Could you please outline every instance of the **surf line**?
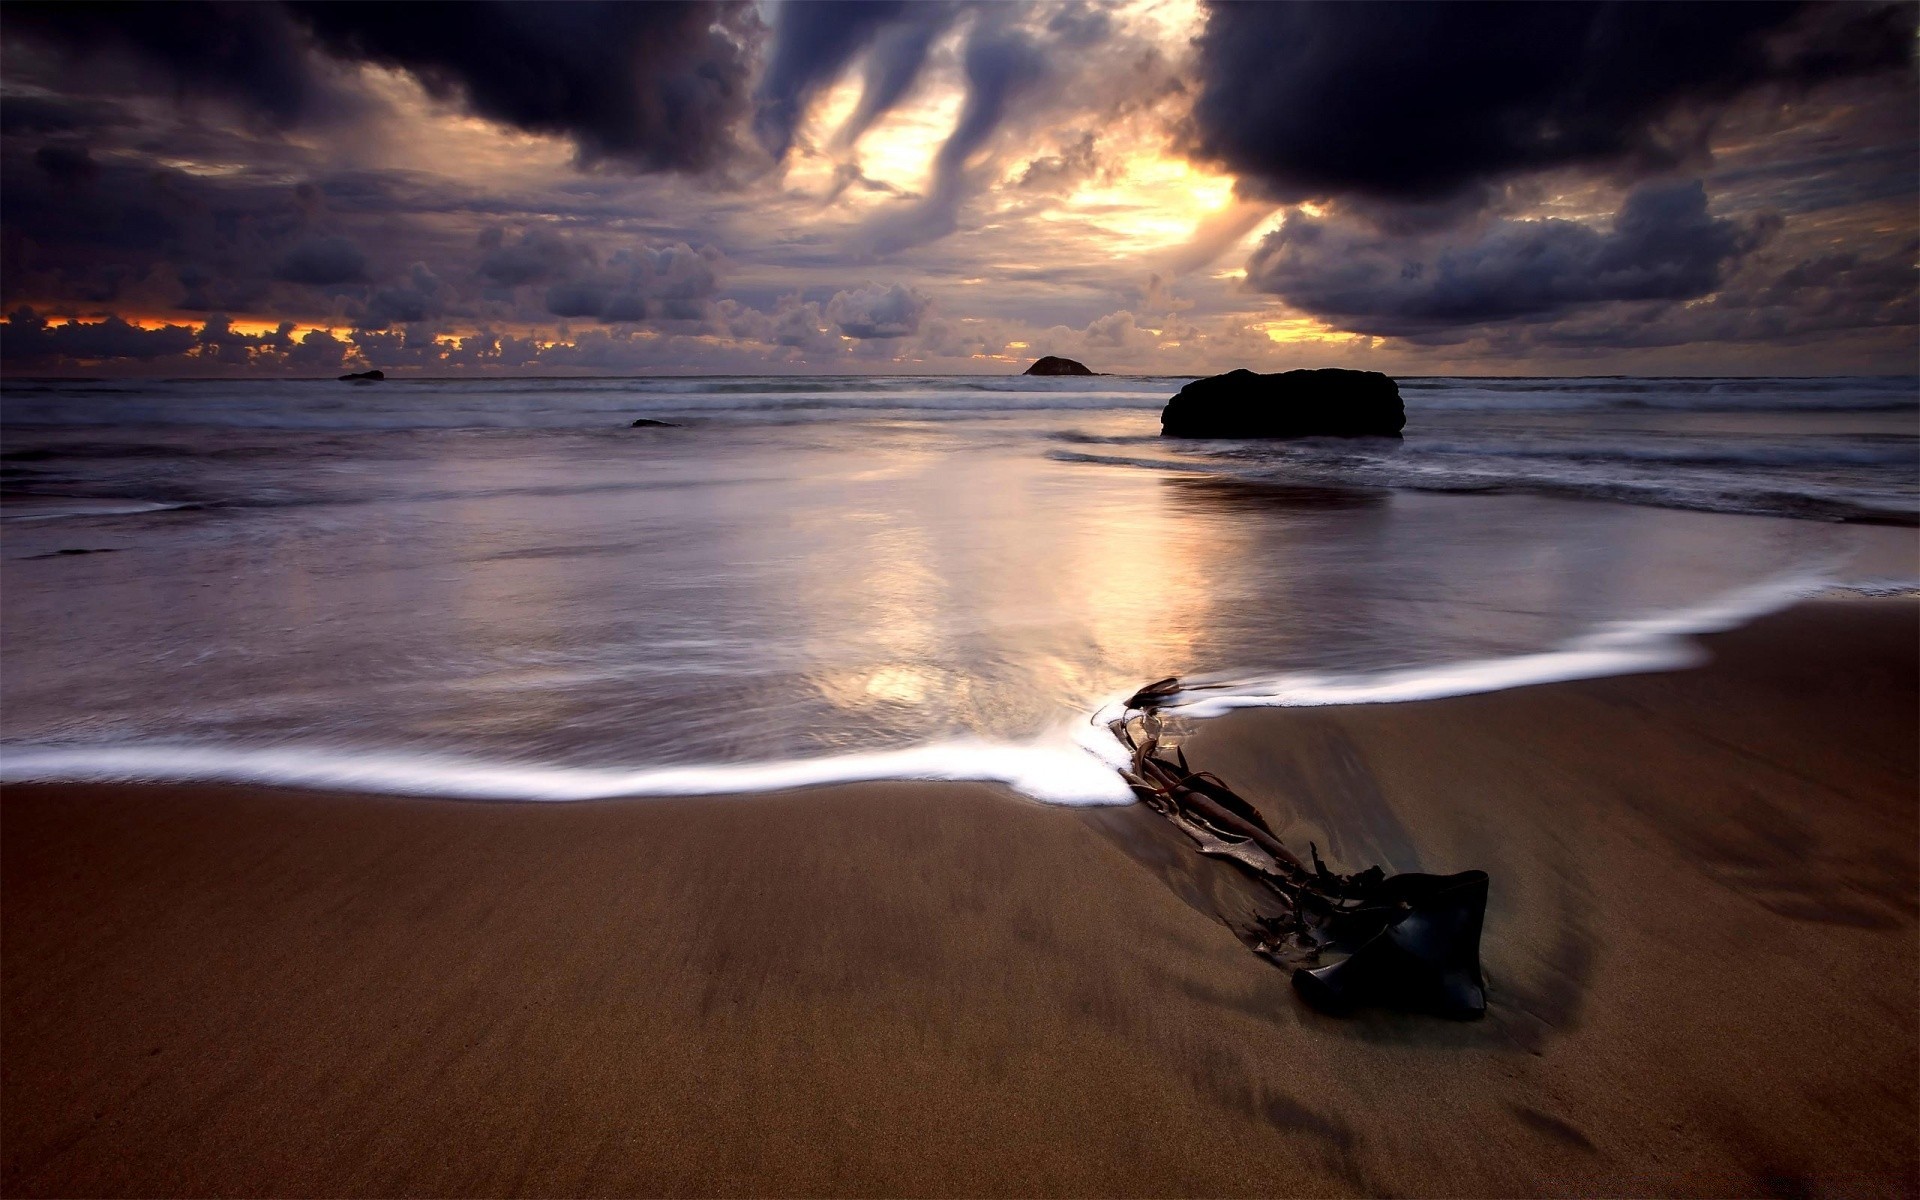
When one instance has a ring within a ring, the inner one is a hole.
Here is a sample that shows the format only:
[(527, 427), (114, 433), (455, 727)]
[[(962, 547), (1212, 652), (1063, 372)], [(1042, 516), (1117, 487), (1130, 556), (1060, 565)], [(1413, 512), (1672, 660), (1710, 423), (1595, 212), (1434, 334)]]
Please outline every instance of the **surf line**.
[[(741, 794), (864, 781), (929, 780), (1000, 783), (1044, 804), (1125, 805), (1139, 797), (1119, 771), (1131, 768), (1131, 750), (1111, 734), (1126, 696), (1100, 703), (1091, 715), (1029, 742), (960, 738), (908, 747), (770, 762), (621, 767), (492, 760), (325, 744), (229, 745), (159, 741), (0, 744), (0, 782), (221, 782), (469, 799), (560, 802), (631, 797)], [(1154, 711), (1204, 719), (1239, 708), (1335, 705), (1441, 698), (1565, 680), (1683, 668), (1699, 662), (1705, 653), (1688, 635), (1724, 630), (1836, 586), (1825, 572), (1770, 581), (1676, 613), (1609, 625), (1556, 649), (1514, 656), (1349, 674), (1295, 672), (1271, 677), (1185, 678), (1176, 692), (1155, 697)], [(1880, 593), (1895, 585), (1884, 580), (1872, 586)]]

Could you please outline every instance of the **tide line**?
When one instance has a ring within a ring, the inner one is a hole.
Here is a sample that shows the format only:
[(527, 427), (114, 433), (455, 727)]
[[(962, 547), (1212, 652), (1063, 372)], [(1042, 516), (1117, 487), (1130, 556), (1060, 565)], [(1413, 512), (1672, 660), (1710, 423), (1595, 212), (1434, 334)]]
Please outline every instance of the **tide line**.
[[(959, 739), (899, 749), (762, 763), (633, 768), (577, 766), (362, 750), (342, 746), (290, 744), (260, 747), (154, 742), (0, 745), (0, 782), (188, 782), (233, 783), (465, 799), (564, 802), (625, 797), (696, 796), (764, 792), (861, 781), (918, 780), (999, 783), (1047, 805), (1128, 805), (1134, 796), (1117, 771), (1129, 760), (1107, 725), (1125, 714), (1125, 694), (1099, 704), (1089, 718), (1027, 743)], [(1679, 669), (1703, 662), (1706, 653), (1690, 636), (1726, 630), (1839, 586), (1825, 573), (1774, 579), (1677, 612), (1606, 625), (1557, 649), (1519, 655), (1368, 672), (1282, 674), (1261, 678), (1198, 679), (1158, 706), (1162, 712), (1204, 719), (1246, 707), (1301, 707), (1429, 700), (1588, 678)]]

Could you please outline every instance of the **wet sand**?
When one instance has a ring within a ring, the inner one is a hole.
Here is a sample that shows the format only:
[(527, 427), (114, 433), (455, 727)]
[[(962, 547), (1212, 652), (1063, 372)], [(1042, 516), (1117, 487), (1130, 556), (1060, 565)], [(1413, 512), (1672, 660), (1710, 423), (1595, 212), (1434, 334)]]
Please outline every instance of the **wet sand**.
[(1240, 884), (1143, 809), (1051, 810), (988, 787), (891, 783), (719, 800), (493, 805), (229, 788), (16, 786), (0, 798), (0, 1189), (9, 1195), (150, 1194), (1914, 1194), (1920, 1051), (1920, 957), (1916, 948), (1920, 604), (1901, 600), (1814, 603), (1712, 640), (1709, 667), (1406, 705), (1236, 713), (1194, 734), (1188, 754), (1260, 803), (1289, 845), (1315, 839), (1336, 867), (1491, 871), (1488, 1019), (1468, 1026), (1379, 1013), (1339, 1022), (1302, 1009), (1282, 973), (1245, 951), (1231, 930)]

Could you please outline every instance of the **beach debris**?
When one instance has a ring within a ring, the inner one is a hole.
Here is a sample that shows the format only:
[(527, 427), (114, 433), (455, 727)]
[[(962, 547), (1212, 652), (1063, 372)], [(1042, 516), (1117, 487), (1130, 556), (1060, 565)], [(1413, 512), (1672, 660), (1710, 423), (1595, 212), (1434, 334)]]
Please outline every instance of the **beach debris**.
[(1195, 380), (1182, 388), (1162, 410), (1162, 435), (1170, 437), (1220, 438), (1286, 438), (1312, 436), (1359, 436), (1399, 438), (1406, 422), (1404, 406), (1395, 381), (1382, 373), (1332, 368), (1261, 374), (1243, 369)]
[(1374, 1005), (1458, 1019), (1477, 1019), (1485, 1013), (1485, 985), (1478, 961), (1490, 877), (1478, 869), (1445, 876), (1417, 873), (1387, 874), (1377, 865), (1352, 874), (1336, 874), (1321, 858), (1316, 844), (1309, 842), (1310, 862), (1304, 862), (1280, 841), (1258, 809), (1211, 773), (1192, 770), (1181, 747), (1163, 748), (1164, 723), (1159, 708), (1181, 693), (1180, 680), (1169, 677), (1143, 687), (1125, 702), (1125, 712), (1108, 726), (1132, 757), (1122, 774), (1139, 799), (1187, 835), (1202, 854), (1233, 862), (1266, 888), (1277, 902), (1279, 914), (1260, 918), (1255, 951), (1280, 966), (1293, 968), (1292, 985), (1306, 1002), (1322, 1011), (1341, 1015)]

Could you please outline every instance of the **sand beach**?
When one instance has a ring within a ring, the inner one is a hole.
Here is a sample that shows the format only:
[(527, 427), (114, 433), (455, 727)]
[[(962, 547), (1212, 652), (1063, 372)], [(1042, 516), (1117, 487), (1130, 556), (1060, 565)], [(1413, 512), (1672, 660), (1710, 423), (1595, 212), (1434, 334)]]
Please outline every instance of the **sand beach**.
[(1816, 601), (1707, 640), (1708, 666), (1405, 704), (1242, 712), (1204, 724), (1186, 749), (1257, 802), (1289, 844), (1313, 838), (1342, 868), (1488, 869), (1495, 883), (1485, 942), (1489, 1016), (1469, 1025), (1375, 1012), (1342, 1021), (1311, 1013), (1230, 928), (1237, 880), (1145, 808), (1051, 809), (991, 786), (885, 782), (736, 798), (520, 805), (215, 787), (17, 785), (0, 794), (4, 940), (4, 1190), (10, 1195), (959, 1194), (1904, 1195), (1916, 1188), (1916, 680), (1920, 635), (1913, 599)]

